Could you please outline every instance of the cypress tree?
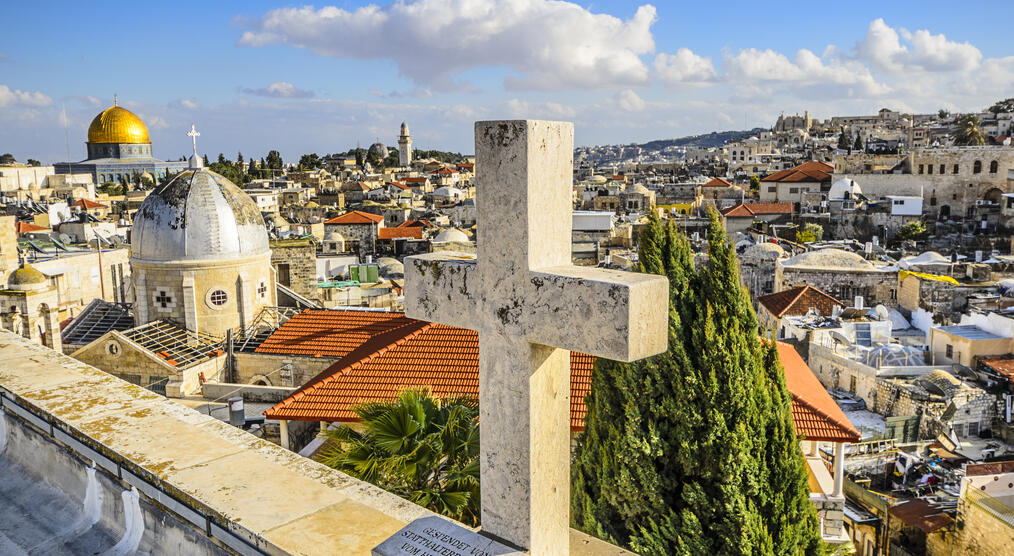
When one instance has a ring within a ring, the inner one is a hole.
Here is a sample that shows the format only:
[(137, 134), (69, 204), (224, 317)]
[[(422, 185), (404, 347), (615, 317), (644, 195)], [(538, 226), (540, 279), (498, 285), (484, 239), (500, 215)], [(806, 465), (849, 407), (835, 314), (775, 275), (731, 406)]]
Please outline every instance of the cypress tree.
[(712, 211), (707, 265), (696, 271), (688, 242), (671, 221), (664, 227), (653, 214), (640, 238), (639, 271), (666, 275), (670, 280), (668, 352), (630, 364), (599, 360), (593, 373), (585, 430), (579, 438), (572, 471), (572, 514), (576, 528), (644, 554), (792, 554), (818, 546), (815, 512), (809, 500), (804, 463), (792, 425), (787, 392), (774, 348), (759, 341), (756, 316), (739, 279), (735, 255), (716, 216)]

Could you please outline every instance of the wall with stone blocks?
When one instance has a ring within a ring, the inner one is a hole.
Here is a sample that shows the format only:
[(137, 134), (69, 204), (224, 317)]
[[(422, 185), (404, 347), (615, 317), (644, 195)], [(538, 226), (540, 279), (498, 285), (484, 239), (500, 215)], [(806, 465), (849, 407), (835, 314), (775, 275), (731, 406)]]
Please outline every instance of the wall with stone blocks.
[[(269, 386), (299, 387), (333, 364), (338, 358), (250, 353), (242, 353), (236, 352), (234, 356), (235, 364), (236, 382), (250, 384), (259, 379), (267, 380)], [(286, 364), (292, 364), (292, 381), (283, 380), (279, 369)]]
[(276, 276), (282, 276), (277, 270), (280, 264), (288, 264), (289, 283), (285, 285), (300, 295), (313, 299), (317, 298), (316, 253), (316, 247), (313, 242), (307, 241), (301, 244), (271, 243), (271, 264), (276, 268)]

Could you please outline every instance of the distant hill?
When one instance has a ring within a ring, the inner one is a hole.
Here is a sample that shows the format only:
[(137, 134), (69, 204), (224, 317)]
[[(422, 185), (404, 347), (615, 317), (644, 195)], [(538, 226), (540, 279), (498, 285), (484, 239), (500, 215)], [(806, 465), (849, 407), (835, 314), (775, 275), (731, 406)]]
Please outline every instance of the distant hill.
[(724, 131), (678, 138), (672, 139), (663, 139), (648, 142), (640, 145), (643, 149), (654, 151), (662, 150), (668, 147), (676, 146), (683, 147), (698, 147), (705, 148), (718, 147), (730, 142), (738, 141), (752, 135), (756, 135), (768, 129), (764, 128), (754, 128), (750, 130), (740, 131)]

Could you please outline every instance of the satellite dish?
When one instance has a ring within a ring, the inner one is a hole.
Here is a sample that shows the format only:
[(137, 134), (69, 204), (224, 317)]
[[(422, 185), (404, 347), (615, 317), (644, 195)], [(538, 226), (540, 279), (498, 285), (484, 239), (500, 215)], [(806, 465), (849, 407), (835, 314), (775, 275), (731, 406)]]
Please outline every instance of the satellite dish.
[(830, 334), (835, 340), (844, 345), (848, 346), (852, 343), (849, 339), (839, 332), (831, 330)]
[(65, 244), (69, 244), (72, 243), (72, 238), (68, 235), (65, 233), (59, 233), (58, 238), (61, 242)]
[(884, 305), (879, 304), (874, 308), (879, 321), (890, 321), (890, 314), (888, 310)]

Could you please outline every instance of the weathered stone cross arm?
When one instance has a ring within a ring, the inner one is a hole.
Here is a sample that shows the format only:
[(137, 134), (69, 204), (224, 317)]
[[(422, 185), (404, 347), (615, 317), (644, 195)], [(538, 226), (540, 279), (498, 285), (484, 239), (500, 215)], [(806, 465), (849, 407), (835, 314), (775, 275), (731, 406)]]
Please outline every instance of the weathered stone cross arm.
[(406, 258), (406, 290), (414, 293), (406, 298), (406, 314), (411, 317), (481, 331), (487, 321), (499, 331), (522, 337), (532, 343), (564, 348), (614, 360), (629, 362), (665, 351), (667, 337), (657, 331), (665, 326), (666, 312), (657, 309), (667, 303), (668, 282), (659, 276), (572, 265), (557, 266), (525, 272), (527, 279), (521, 288), (512, 289), (512, 295), (504, 296), (506, 292), (488, 291), (480, 285), (477, 260), (472, 254), (444, 252)]

